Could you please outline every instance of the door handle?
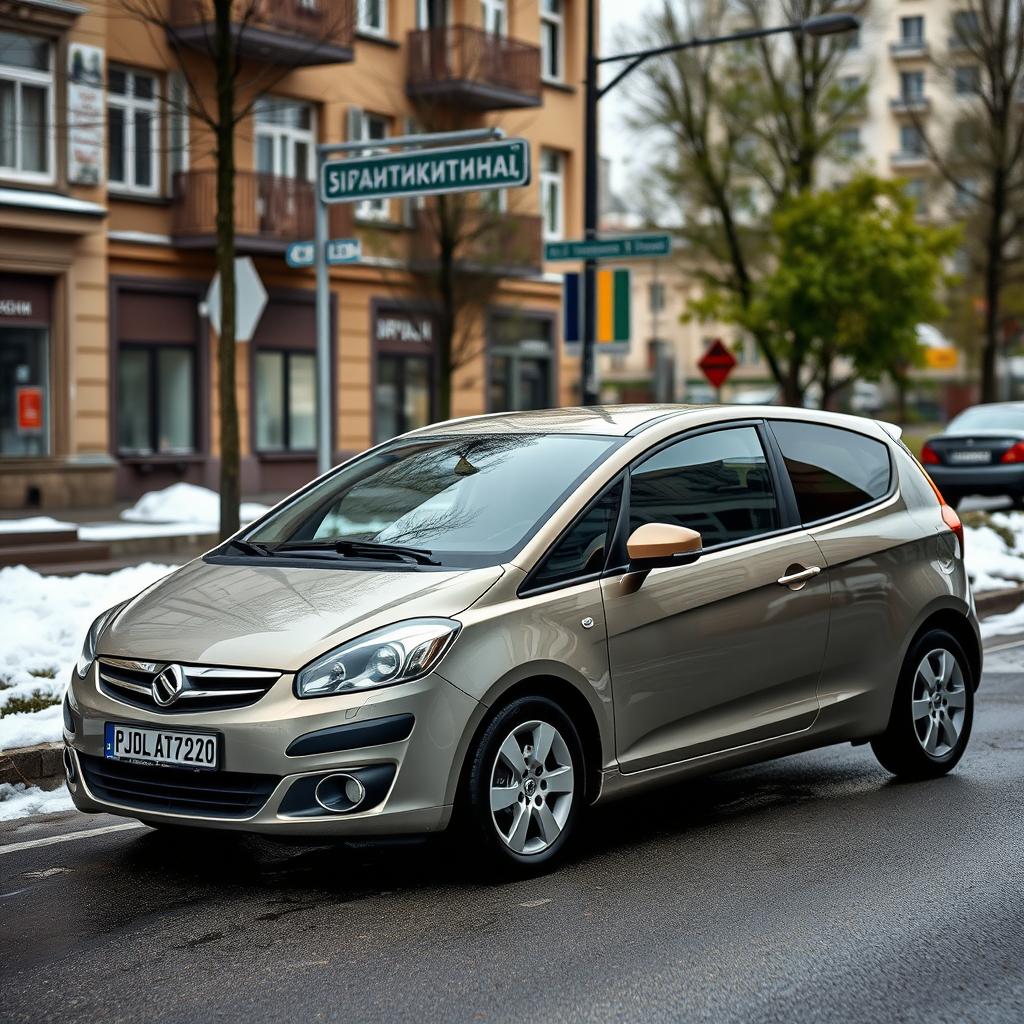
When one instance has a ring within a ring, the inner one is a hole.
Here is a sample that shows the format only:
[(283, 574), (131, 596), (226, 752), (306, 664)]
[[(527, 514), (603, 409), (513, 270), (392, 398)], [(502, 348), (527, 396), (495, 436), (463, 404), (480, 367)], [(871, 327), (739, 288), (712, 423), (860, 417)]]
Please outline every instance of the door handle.
[(780, 585), (788, 587), (794, 590), (799, 590), (810, 580), (820, 574), (821, 570), (820, 566), (812, 566), (807, 568), (781, 576), (777, 581)]

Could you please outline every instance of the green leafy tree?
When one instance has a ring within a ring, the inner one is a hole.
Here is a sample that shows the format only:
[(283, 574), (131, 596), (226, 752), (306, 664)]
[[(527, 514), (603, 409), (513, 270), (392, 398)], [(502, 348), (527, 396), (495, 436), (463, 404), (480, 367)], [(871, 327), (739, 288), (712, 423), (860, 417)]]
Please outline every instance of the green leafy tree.
[(942, 317), (944, 311), (937, 296), (945, 282), (944, 264), (959, 245), (960, 229), (935, 227), (920, 222), (902, 183), (861, 174), (842, 186), (816, 193), (807, 190), (787, 200), (773, 215), (768, 253), (771, 266), (752, 286), (750, 298), (743, 302), (729, 289), (712, 290), (701, 304), (700, 312), (735, 322), (764, 341), (777, 364), (788, 366), (798, 379), (821, 389), (823, 407), (858, 376), (876, 379), (888, 372), (900, 383), (907, 368), (918, 361), (917, 324)]

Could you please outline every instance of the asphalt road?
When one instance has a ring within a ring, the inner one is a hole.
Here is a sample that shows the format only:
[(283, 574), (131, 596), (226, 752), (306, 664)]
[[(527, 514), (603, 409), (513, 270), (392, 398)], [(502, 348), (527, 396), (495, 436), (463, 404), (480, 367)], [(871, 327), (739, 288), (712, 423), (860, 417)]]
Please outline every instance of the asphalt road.
[(868, 748), (837, 747), (668, 789), (594, 814), (578, 856), (558, 872), (534, 881), (488, 886), (467, 877), (431, 847), (354, 853), (331, 850), (277, 852), (220, 842), (175, 846), (141, 826), (14, 851), (4, 847), (114, 824), (120, 820), (67, 814), (0, 825), (0, 1021), (193, 1022), (420, 1021), (841, 1021), (1018, 1022), (1024, 1019), (1024, 645), (989, 655), (971, 747), (956, 773), (940, 781), (897, 785), (877, 766)]

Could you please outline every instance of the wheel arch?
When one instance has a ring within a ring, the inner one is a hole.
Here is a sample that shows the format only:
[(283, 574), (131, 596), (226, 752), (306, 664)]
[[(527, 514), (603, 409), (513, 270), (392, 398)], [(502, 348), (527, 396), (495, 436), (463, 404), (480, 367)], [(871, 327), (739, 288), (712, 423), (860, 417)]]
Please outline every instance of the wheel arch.
[(983, 661), (983, 652), (978, 634), (967, 615), (950, 607), (943, 607), (929, 613), (920, 624), (907, 645), (908, 651), (919, 638), (931, 629), (941, 629), (951, 634), (960, 644), (969, 660), (975, 692), (980, 684)]

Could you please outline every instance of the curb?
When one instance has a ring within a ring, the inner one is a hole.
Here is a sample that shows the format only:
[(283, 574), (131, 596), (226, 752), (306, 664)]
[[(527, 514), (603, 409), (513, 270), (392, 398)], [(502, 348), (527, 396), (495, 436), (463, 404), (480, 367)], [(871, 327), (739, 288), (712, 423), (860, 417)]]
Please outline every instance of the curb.
[(0, 784), (13, 784), (22, 783), (50, 790), (58, 787), (64, 782), (64, 774), (62, 758), (63, 750), (63, 743), (51, 743), (22, 748), (16, 748), (0, 752)]
[(986, 591), (975, 595), (975, 603), (978, 616), (983, 618), (991, 615), (1004, 613), (1014, 609), (1024, 601), (1024, 585), (1000, 590)]

